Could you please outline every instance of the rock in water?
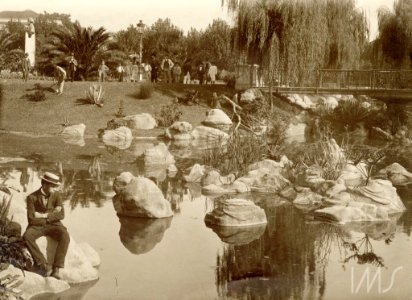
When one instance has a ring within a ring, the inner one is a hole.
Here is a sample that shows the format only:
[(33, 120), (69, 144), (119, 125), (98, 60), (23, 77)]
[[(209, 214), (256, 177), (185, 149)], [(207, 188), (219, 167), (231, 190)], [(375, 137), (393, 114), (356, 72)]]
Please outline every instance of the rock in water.
[(207, 213), (205, 217), (205, 223), (209, 225), (226, 226), (249, 226), (263, 224), (267, 223), (266, 215), (264, 210), (249, 200), (234, 198), (236, 199), (229, 199), (221, 200), (216, 204), (216, 208), (211, 212)]
[(135, 177), (131, 174), (126, 172), (127, 173), (121, 173), (115, 180), (113, 186), (116, 194), (113, 198), (113, 204), (116, 211), (119, 216), (124, 216), (146, 218), (163, 218), (172, 216), (173, 214), (170, 204), (164, 197), (161, 191), (153, 181), (144, 177)]

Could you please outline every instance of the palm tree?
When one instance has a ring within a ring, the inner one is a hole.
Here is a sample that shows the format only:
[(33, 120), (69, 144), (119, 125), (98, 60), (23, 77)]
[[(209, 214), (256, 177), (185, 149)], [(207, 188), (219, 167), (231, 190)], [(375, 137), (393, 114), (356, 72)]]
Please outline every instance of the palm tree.
[(0, 31), (0, 69), (7, 68), (15, 69), (22, 58), (24, 53), (20, 48), (19, 50), (17, 44), (18, 36), (17, 34), (9, 33), (5, 31)]
[(82, 78), (87, 78), (93, 70), (97, 67), (100, 62), (96, 59), (101, 56), (99, 54), (106, 52), (108, 44), (109, 44), (110, 36), (102, 26), (95, 31), (92, 27), (84, 28), (76, 20), (76, 22), (57, 28), (53, 31), (45, 48), (49, 58), (49, 63), (66, 65), (67, 61), (67, 57), (72, 53), (78, 62), (78, 75)]

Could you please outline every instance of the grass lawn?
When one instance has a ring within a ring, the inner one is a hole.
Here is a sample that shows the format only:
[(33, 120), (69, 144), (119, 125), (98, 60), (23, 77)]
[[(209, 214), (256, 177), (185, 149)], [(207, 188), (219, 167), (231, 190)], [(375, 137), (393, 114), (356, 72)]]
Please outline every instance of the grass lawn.
[[(100, 107), (91, 104), (85, 103), (86, 91), (94, 82), (66, 82), (63, 95), (57, 95), (49, 91), (45, 91), (47, 100), (40, 102), (29, 101), (25, 94), (34, 93), (35, 84), (39, 83), (45, 89), (51, 86), (52, 82), (42, 81), (0, 80), (3, 92), (0, 101), (0, 129), (6, 131), (13, 131), (37, 134), (58, 134), (62, 129), (62, 124), (66, 117), (71, 124), (85, 123), (86, 127), (85, 136), (96, 136), (99, 128), (106, 128), (106, 123), (114, 118), (119, 109), (120, 100), (123, 100), (123, 111), (125, 115), (129, 115), (141, 113), (149, 113), (154, 117), (159, 112), (162, 105), (168, 105), (177, 97), (183, 97), (185, 89), (194, 89), (199, 90), (201, 97), (201, 104), (192, 106), (180, 105), (182, 113), (181, 121), (187, 121), (195, 127), (203, 121), (208, 110), (207, 104), (215, 91), (218, 95), (223, 93), (231, 97), (235, 92), (223, 85), (207, 86), (175, 84), (156, 84), (152, 96), (148, 99), (143, 100), (136, 97), (140, 87), (138, 83), (124, 82), (106, 82), (102, 83), (105, 92), (104, 97), (104, 106)], [(158, 128), (151, 130), (136, 130), (133, 136), (157, 136), (163, 133), (164, 128)]]

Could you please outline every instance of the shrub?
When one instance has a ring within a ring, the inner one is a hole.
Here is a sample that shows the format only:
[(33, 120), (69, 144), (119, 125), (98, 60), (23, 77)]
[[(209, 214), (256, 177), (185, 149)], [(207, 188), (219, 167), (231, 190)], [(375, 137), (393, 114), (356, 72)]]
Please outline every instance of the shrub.
[(89, 103), (98, 105), (100, 107), (104, 106), (103, 105), (103, 99), (104, 93), (103, 89), (101, 85), (93, 85), (89, 87), (89, 88), (86, 92), (86, 98), (89, 102)]
[(46, 96), (44, 91), (42, 90), (37, 90), (32, 94), (27, 94), (27, 98), (31, 101), (38, 102), (44, 101), (46, 100)]
[(227, 143), (224, 147), (218, 146), (206, 151), (203, 157), (203, 161), (205, 165), (211, 166), (219, 170), (222, 175), (226, 175), (230, 173), (236, 173), (240, 176), (244, 175), (247, 171), (248, 165), (261, 160), (266, 156), (266, 144), (265, 137), (260, 137), (250, 133), (242, 135), (239, 132), (235, 132), (229, 139)]
[(139, 99), (147, 99), (151, 97), (153, 90), (153, 85), (149, 82), (144, 82), (140, 84), (138, 96)]
[(348, 161), (341, 148), (337, 144), (335, 140), (330, 138), (325, 137), (320, 141), (310, 144), (303, 145), (297, 150), (292, 148), (295, 157), (290, 158), (293, 155), (286, 154), (292, 161), (296, 161), (297, 168), (300, 170), (304, 170), (310, 166), (317, 165), (321, 170), (321, 177), (327, 180), (336, 180), (340, 175), (342, 170)]
[(172, 125), (175, 122), (179, 120), (182, 114), (182, 112), (178, 103), (173, 103), (169, 105), (165, 105), (161, 106), (160, 113), (156, 113), (156, 119), (159, 126), (164, 127), (168, 127)]

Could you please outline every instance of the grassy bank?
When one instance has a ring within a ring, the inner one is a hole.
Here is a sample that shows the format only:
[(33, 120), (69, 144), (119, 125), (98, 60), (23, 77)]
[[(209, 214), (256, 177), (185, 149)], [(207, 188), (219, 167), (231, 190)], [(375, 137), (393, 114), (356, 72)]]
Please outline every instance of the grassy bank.
[[(159, 84), (155, 85), (151, 97), (143, 100), (138, 98), (139, 84), (127, 82), (106, 82), (102, 84), (105, 91), (103, 108), (86, 103), (86, 90), (95, 82), (66, 82), (63, 95), (57, 95), (46, 89), (53, 83), (44, 81), (4, 80), (0, 82), (3, 91), (0, 106), (0, 130), (26, 132), (36, 134), (55, 134), (61, 131), (65, 118), (72, 124), (85, 123), (87, 136), (95, 136), (100, 128), (105, 128), (108, 121), (114, 118), (119, 109), (120, 99), (123, 103), (123, 111), (125, 115), (129, 115), (141, 113), (150, 113), (153, 117), (159, 111), (161, 106), (169, 104), (177, 97), (183, 97), (185, 89), (194, 89), (199, 90), (201, 97), (200, 105), (187, 106), (181, 105), (182, 116), (181, 120), (187, 121), (195, 126), (199, 125), (208, 109), (207, 104), (214, 93), (231, 95), (235, 92), (224, 86), (219, 85), (213, 86)], [(33, 94), (36, 82), (45, 90), (46, 100), (39, 102), (30, 101), (25, 95)], [(151, 130), (139, 130), (135, 132), (135, 136), (156, 136), (162, 133), (164, 129), (158, 128)]]

